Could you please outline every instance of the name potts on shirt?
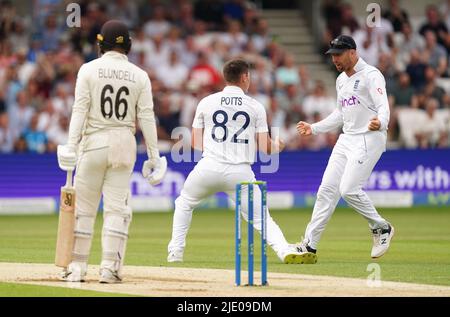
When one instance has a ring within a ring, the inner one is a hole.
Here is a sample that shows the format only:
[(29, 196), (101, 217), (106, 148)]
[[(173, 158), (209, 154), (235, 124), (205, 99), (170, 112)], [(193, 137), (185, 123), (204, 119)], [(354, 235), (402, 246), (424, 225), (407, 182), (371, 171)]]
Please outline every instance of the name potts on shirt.
[(221, 105), (240, 105), (238, 106), (242, 105), (242, 97), (221, 97)]
[(360, 102), (356, 96), (350, 96), (352, 97), (342, 99), (341, 102), (341, 106), (343, 107), (347, 107), (354, 106), (358, 104), (360, 104)]

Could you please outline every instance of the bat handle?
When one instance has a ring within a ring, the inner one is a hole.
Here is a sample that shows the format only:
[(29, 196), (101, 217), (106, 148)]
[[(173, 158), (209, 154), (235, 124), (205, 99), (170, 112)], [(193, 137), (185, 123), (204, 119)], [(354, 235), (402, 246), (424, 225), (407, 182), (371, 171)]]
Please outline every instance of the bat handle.
[(73, 170), (69, 170), (67, 171), (66, 182), (65, 187), (68, 188), (72, 188), (73, 186)]

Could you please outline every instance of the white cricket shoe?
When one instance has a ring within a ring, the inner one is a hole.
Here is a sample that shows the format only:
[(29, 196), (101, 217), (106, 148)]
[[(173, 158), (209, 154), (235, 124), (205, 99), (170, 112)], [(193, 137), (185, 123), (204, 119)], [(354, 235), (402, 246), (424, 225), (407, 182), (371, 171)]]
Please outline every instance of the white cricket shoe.
[(105, 284), (110, 284), (121, 283), (122, 281), (121, 277), (119, 275), (116, 271), (111, 271), (111, 270), (106, 268), (102, 268), (100, 271), (100, 277), (99, 282)]
[(84, 282), (85, 280), (86, 275), (87, 271), (87, 266), (86, 264), (78, 263), (70, 263), (68, 267), (62, 271), (60, 275), (60, 279), (67, 282)]
[(317, 255), (311, 252), (300, 252), (293, 246), (295, 245), (290, 245), (288, 249), (281, 253), (280, 259), (286, 264), (315, 264), (317, 261)]
[(183, 262), (183, 250), (179, 249), (175, 249), (177, 250), (173, 250), (169, 251), (168, 257), (167, 258), (167, 262), (171, 263), (176, 262)]
[(371, 257), (374, 258), (378, 258), (385, 254), (390, 246), (390, 242), (394, 234), (394, 227), (388, 223), (388, 224), (381, 228), (374, 229), (372, 230), (373, 240), (373, 245), (371, 253)]

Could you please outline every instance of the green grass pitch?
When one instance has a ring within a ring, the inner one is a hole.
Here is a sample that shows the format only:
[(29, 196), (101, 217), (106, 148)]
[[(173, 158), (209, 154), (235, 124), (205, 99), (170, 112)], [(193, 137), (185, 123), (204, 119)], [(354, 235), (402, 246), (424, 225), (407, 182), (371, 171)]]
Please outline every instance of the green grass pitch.
[[(450, 212), (447, 208), (429, 207), (404, 209), (380, 209), (380, 213), (395, 226), (396, 233), (388, 253), (378, 260), (370, 259), (370, 253), (372, 242), (367, 223), (359, 214), (347, 208), (337, 208), (322, 237), (318, 250), (318, 263), (314, 265), (286, 265), (281, 263), (273, 251), (269, 247), (268, 272), (280, 272), (362, 278), (365, 279), (371, 273), (366, 270), (370, 263), (379, 263), (381, 270), (381, 280), (443, 285), (450, 285)], [(168, 243), (171, 235), (172, 213), (155, 213), (135, 214), (131, 225), (125, 265), (168, 266), (234, 269), (234, 211), (221, 209), (195, 210), (185, 252), (184, 263), (170, 264), (166, 262)], [(57, 215), (49, 216), (0, 216), (0, 262), (53, 263), (57, 225)], [(290, 210), (271, 210), (271, 215), (281, 228), (289, 242), (298, 242), (310, 218), (311, 209), (292, 209)], [(8, 296), (20, 293), (17, 289), (22, 289), (23, 295), (41, 288), (43, 293), (52, 296), (52, 291), (43, 287), (23, 286), (0, 283), (0, 295)], [(90, 263), (100, 264), (100, 240), (102, 219), (100, 213), (97, 219)], [(259, 269), (259, 235), (255, 234), (255, 267)], [(243, 239), (243, 269), (245, 266), (247, 239)], [(66, 290), (62, 296), (70, 296), (72, 290)], [(94, 296), (95, 292), (85, 293), (77, 291), (88, 296)]]

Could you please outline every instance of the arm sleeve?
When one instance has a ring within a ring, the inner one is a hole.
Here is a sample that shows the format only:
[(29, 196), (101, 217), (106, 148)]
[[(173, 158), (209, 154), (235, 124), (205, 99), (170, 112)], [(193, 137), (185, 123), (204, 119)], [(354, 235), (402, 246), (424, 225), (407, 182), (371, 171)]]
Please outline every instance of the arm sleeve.
[(377, 112), (381, 125), (379, 130), (387, 130), (388, 125), (390, 116), (390, 112), (388, 100), (386, 90), (386, 84), (383, 76), (379, 71), (374, 71), (369, 74), (369, 94), (373, 103), (374, 107)]
[(146, 144), (148, 158), (153, 159), (159, 157), (159, 150), (157, 146), (157, 133), (155, 116), (154, 111), (153, 97), (152, 95), (150, 79), (146, 75), (145, 77), (144, 86), (140, 94), (137, 104), (137, 118), (143, 134)]
[(328, 116), (324, 119), (318, 122), (311, 125), (312, 132), (313, 134), (324, 133), (334, 130), (342, 126), (343, 124), (343, 118), (341, 110), (337, 108)]
[(68, 144), (76, 146), (80, 142), (82, 130), (90, 107), (91, 102), (89, 86), (88, 77), (86, 73), (86, 69), (83, 65), (79, 70), (76, 83), (75, 90), (75, 96), (70, 123), (69, 130), (68, 140)]
[(205, 101), (201, 100), (198, 105), (196, 110), (192, 125), (193, 128), (197, 128), (199, 129), (204, 128), (204, 116), (203, 107), (204, 102)]

